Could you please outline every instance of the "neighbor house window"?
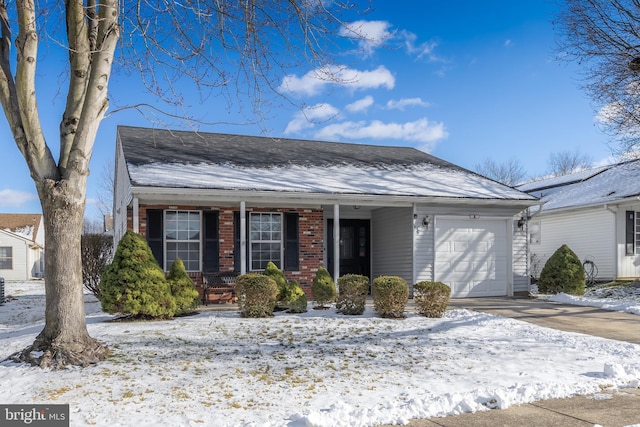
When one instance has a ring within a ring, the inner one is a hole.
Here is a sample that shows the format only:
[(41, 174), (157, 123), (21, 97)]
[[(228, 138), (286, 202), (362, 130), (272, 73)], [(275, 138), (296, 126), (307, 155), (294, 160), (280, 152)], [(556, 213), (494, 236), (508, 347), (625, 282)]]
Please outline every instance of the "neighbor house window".
[(640, 212), (626, 211), (625, 249), (626, 255), (633, 255), (640, 254)]
[(7, 270), (11, 270), (13, 269), (12, 264), (13, 264), (12, 247), (0, 247), (0, 269)]
[(529, 230), (529, 238), (530, 244), (540, 244), (541, 242), (541, 225), (540, 221), (531, 221), (528, 226)]
[(269, 262), (272, 262), (282, 269), (282, 215), (279, 213), (251, 213), (250, 218), (250, 231), (249, 235), (250, 245), (250, 260), (251, 270), (264, 270)]
[(170, 269), (175, 259), (180, 258), (183, 262), (187, 271), (200, 271), (201, 235), (201, 215), (199, 211), (165, 211), (165, 251), (166, 249), (165, 264), (166, 270)]

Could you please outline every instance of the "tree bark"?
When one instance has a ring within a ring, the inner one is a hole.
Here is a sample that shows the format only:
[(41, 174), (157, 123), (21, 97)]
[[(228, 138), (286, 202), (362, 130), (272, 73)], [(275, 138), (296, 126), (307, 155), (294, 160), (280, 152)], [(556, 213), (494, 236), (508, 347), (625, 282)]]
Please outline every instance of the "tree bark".
[(71, 177), (58, 182), (46, 179), (36, 185), (41, 199), (47, 248), (45, 259), (46, 280), (45, 285), (46, 295), (45, 326), (32, 345), (14, 356), (14, 360), (26, 362), (43, 367), (61, 368), (68, 364), (84, 366), (98, 362), (106, 357), (106, 348), (88, 334), (85, 318), (84, 299), (81, 271), (81, 232), (85, 206), (84, 196), (86, 188), (86, 176), (72, 175)]

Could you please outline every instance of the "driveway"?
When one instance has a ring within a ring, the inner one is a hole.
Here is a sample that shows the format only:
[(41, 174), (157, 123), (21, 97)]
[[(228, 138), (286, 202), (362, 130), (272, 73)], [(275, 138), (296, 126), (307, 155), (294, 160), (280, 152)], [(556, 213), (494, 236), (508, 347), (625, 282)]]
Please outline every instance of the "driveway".
[(597, 308), (571, 305), (557, 303), (525, 297), (489, 297), (481, 298), (450, 299), (449, 308), (460, 308), (493, 314), (528, 322), (541, 326), (572, 332), (576, 332), (606, 338), (640, 344), (640, 316), (621, 312), (608, 311)]

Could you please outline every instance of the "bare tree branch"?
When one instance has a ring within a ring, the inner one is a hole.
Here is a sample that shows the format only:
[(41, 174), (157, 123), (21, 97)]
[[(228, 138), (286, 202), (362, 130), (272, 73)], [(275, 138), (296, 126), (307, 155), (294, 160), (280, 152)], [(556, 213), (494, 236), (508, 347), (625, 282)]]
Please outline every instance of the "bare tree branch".
[(510, 186), (514, 186), (522, 182), (527, 175), (521, 162), (516, 159), (511, 159), (504, 163), (498, 163), (492, 159), (487, 159), (475, 166), (476, 172), (503, 184)]

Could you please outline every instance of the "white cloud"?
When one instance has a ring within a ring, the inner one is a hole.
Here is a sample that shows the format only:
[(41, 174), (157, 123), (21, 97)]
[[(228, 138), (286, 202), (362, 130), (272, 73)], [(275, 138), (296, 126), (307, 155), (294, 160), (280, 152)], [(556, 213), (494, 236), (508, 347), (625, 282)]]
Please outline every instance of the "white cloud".
[(279, 89), (285, 91), (303, 94), (311, 96), (319, 93), (327, 85), (335, 84), (354, 89), (368, 89), (381, 87), (385, 87), (391, 90), (395, 85), (395, 78), (387, 68), (382, 65), (375, 69), (367, 71), (363, 71), (340, 66), (321, 68), (310, 71), (301, 77), (294, 75), (286, 75)]
[(419, 98), (405, 98), (398, 100), (389, 100), (387, 103), (387, 108), (392, 109), (404, 110), (407, 107), (413, 106), (424, 107), (428, 107), (430, 104)]
[(437, 142), (447, 137), (448, 133), (445, 128), (443, 123), (430, 123), (427, 118), (422, 118), (413, 122), (399, 123), (387, 123), (377, 120), (367, 123), (363, 121), (347, 121), (326, 126), (317, 132), (316, 136), (320, 138), (333, 139), (345, 138), (350, 139), (389, 139), (409, 141), (421, 143), (421, 149), (427, 151), (431, 151)]
[(313, 127), (316, 123), (328, 120), (334, 118), (339, 114), (339, 110), (327, 103), (320, 103), (313, 106), (304, 108), (302, 111), (297, 112), (289, 123), (283, 133), (289, 135), (287, 134), (297, 133), (305, 129)]
[(19, 207), (24, 205), (36, 199), (36, 197), (34, 194), (16, 190), (4, 189), (0, 191), (0, 207)]
[(416, 44), (417, 37), (414, 33), (404, 30), (400, 32), (400, 36), (408, 53), (412, 55), (416, 55), (420, 59), (425, 57), (434, 62), (442, 60), (436, 56), (434, 52), (435, 48), (439, 45), (435, 42), (424, 42)]
[(504, 47), (512, 47), (514, 45), (511, 39), (506, 39), (504, 43)]
[(364, 52), (365, 56), (369, 56), (375, 48), (380, 46), (387, 40), (391, 38), (393, 34), (389, 29), (392, 25), (386, 21), (372, 21), (360, 20), (345, 24), (340, 30), (339, 35), (355, 39), (356, 39), (361, 50)]
[(346, 105), (346, 110), (353, 113), (354, 112), (358, 112), (363, 111), (370, 107), (370, 106), (374, 104), (374, 98), (371, 96), (367, 96), (350, 104)]

